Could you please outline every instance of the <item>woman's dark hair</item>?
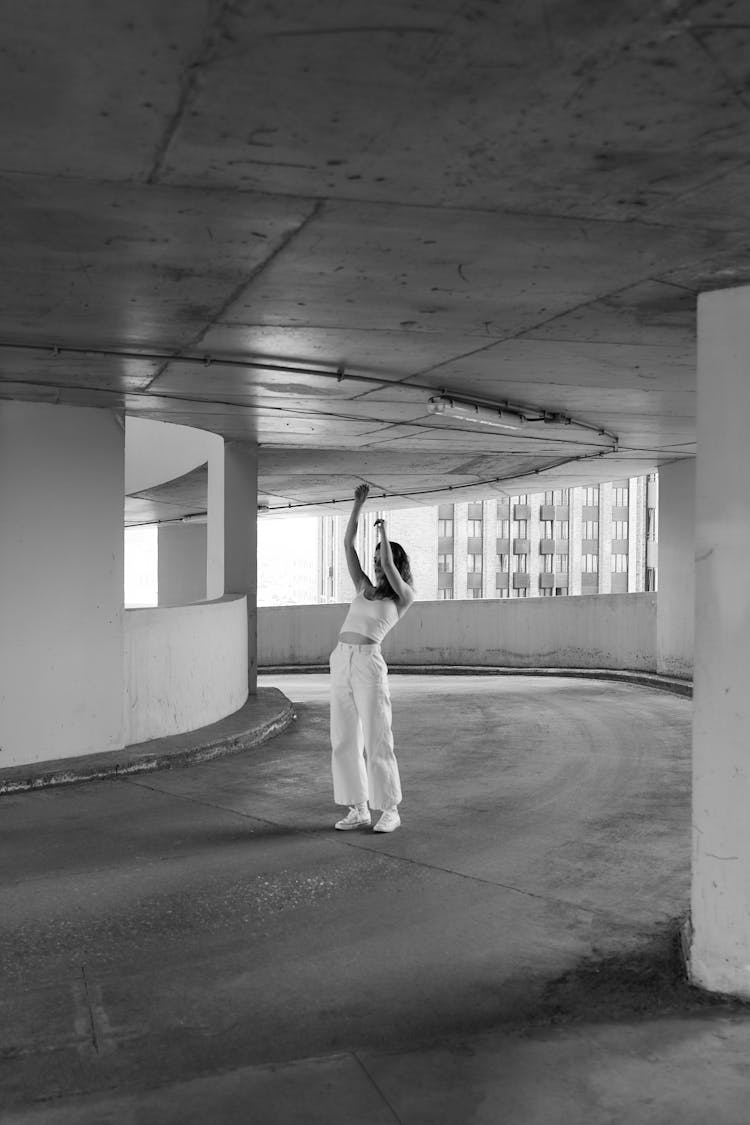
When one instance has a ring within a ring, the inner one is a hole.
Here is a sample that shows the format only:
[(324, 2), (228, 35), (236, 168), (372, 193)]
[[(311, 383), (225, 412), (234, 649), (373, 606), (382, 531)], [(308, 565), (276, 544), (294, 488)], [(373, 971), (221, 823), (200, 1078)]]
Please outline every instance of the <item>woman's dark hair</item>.
[[(403, 547), (398, 542), (390, 541), (390, 546), (394, 565), (405, 582), (413, 588), (413, 580), (409, 558)], [(383, 574), (376, 588), (376, 598), (398, 600), (397, 596), (384, 574)], [(380, 550), (380, 543), (376, 549)]]

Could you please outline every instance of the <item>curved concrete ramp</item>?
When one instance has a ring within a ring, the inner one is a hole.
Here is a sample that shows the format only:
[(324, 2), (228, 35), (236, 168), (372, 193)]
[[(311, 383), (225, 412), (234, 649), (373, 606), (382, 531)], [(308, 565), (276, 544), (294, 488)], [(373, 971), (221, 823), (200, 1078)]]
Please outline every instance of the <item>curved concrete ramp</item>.
[[(748, 1048), (746, 1024), (726, 1026), (732, 1012), (687, 988), (675, 968), (673, 936), (689, 892), (690, 700), (636, 685), (563, 678), (392, 676), (395, 728), (404, 786), (403, 827), (392, 835), (332, 831), (326, 677), (279, 675), (262, 680), (294, 701), (297, 722), (250, 753), (169, 771), (7, 796), (2, 800), (4, 909), (1, 919), (6, 1010), (0, 1046), (0, 1075), (8, 1122), (192, 1121), (335, 1122), (477, 1122), (554, 1120), (533, 1114), (576, 1091), (576, 1121), (603, 1121), (601, 1096), (586, 1086), (592, 1063), (616, 1073), (625, 1058), (631, 1079), (607, 1090), (612, 1120), (638, 1121), (639, 1099), (665, 1097), (654, 1052), (670, 1051), (669, 1098), (683, 1066), (686, 1092), (700, 1085), (692, 1019), (697, 1011), (722, 1025), (721, 1053), (711, 1054), (712, 1075)], [(647, 1020), (668, 1012), (673, 1021), (652, 1034)], [(634, 1042), (647, 1044), (636, 1060)]]

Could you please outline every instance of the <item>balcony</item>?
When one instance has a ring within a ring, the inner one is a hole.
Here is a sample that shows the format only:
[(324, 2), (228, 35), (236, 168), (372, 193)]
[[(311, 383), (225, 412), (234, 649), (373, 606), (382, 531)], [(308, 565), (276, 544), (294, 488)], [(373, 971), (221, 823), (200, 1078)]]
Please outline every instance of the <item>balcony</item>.
[(510, 540), (507, 536), (506, 538), (496, 538), (496, 553), (505, 555), (510, 553)]
[(553, 521), (557, 518), (555, 506), (544, 504), (540, 506), (540, 520), (547, 521)]
[(517, 520), (522, 519), (531, 519), (531, 507), (527, 504), (518, 504), (514, 506), (513, 513), (513, 518)]
[(552, 539), (541, 539), (539, 545), (540, 554), (544, 556), (554, 554), (555, 552), (555, 541)]
[(513, 574), (513, 589), (530, 588), (530, 574), (518, 572)]
[(528, 539), (513, 539), (513, 553), (520, 555), (528, 555), (530, 551), (530, 543)]

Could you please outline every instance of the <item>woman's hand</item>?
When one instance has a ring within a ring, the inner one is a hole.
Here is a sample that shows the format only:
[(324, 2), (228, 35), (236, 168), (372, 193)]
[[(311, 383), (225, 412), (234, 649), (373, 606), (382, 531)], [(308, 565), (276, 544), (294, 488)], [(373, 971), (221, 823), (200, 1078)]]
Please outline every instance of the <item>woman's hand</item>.
[(356, 487), (354, 494), (354, 499), (357, 504), (362, 505), (366, 500), (369, 494), (369, 484), (363, 483)]

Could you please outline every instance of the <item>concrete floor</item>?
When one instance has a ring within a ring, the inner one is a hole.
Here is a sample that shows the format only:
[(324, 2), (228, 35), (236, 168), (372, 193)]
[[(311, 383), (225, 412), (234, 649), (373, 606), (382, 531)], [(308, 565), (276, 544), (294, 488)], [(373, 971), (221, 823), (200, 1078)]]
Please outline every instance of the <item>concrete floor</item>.
[(161, 772), (0, 797), (2, 852), (0, 1084), (3, 1125), (262, 1123), (493, 1123), (747, 1123), (750, 1023), (748, 1007), (693, 991), (680, 976), (675, 937), (689, 898), (690, 699), (627, 683), (515, 676), (393, 676), (394, 722), (404, 787), (403, 828), (391, 835), (334, 832), (328, 766), (326, 677), (317, 675), (263, 677), (294, 700), (298, 717), (292, 728), (245, 754)]

